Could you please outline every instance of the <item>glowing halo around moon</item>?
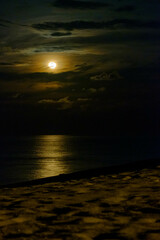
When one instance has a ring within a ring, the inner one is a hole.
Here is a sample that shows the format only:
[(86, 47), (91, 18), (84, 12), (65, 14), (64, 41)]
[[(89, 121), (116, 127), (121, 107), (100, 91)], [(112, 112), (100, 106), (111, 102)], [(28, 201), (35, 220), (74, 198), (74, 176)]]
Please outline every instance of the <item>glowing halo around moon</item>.
[(50, 69), (55, 69), (57, 65), (55, 62), (50, 62), (49, 61), (48, 66)]

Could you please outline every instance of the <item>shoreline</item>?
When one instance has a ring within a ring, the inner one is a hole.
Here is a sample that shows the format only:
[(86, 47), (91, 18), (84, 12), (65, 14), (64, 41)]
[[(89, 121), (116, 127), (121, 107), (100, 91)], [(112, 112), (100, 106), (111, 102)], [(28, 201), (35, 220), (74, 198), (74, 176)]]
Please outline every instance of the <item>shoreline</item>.
[(17, 187), (0, 188), (0, 239), (7, 240), (37, 240), (41, 239), (48, 240), (104, 240), (108, 239), (123, 240), (156, 240), (160, 238), (160, 165), (159, 159), (150, 161), (143, 161), (137, 165), (137, 162), (121, 166), (113, 167), (91, 171), (91, 170), (71, 174), (44, 179), (21, 184)]
[(94, 177), (99, 177), (97, 176), (103, 175), (105, 176), (111, 174), (117, 174), (122, 172), (131, 171), (138, 171), (145, 168), (150, 169), (157, 167), (160, 163), (160, 159), (146, 159), (148, 160), (144, 160), (136, 161), (119, 165), (105, 167), (103, 168), (96, 168), (85, 170), (70, 173), (66, 174), (60, 174), (56, 176), (54, 176), (27, 181), (15, 183), (6, 184), (0, 185), (0, 189), (7, 188), (27, 187), (32, 186), (38, 185), (42, 185), (47, 183), (62, 182), (74, 180), (86, 179)]

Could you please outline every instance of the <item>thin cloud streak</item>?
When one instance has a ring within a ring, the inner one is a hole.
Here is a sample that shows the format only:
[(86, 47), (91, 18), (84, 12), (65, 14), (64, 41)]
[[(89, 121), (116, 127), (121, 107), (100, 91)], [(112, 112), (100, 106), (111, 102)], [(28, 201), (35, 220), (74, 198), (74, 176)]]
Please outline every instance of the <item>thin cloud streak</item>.
[(149, 28), (158, 29), (160, 25), (160, 22), (156, 21), (145, 21), (133, 19), (116, 19), (106, 22), (102, 22), (86, 21), (82, 21), (62, 22), (47, 22), (36, 24), (31, 25), (32, 28), (39, 30), (62, 30), (71, 31), (76, 30), (95, 29), (121, 29), (125, 28), (130, 29), (135, 29), (133, 28), (142, 29)]

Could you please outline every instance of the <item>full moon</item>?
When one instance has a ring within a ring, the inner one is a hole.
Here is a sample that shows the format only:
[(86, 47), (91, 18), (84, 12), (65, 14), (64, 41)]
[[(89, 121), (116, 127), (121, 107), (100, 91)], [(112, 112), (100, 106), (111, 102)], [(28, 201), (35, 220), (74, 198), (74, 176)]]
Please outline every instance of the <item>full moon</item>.
[(48, 65), (49, 68), (54, 69), (56, 68), (57, 64), (54, 62), (49, 62)]

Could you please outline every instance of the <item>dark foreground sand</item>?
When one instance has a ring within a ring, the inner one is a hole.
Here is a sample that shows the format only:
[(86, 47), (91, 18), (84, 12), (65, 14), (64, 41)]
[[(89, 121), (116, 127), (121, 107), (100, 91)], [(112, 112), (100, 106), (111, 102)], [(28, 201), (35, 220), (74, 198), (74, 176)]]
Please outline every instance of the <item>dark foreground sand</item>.
[(63, 239), (70, 240), (100, 240), (105, 239), (109, 240), (124, 239), (131, 239), (160, 240), (160, 234), (160, 166), (158, 167), (135, 170), (117, 172), (104, 175), (99, 173), (99, 176), (91, 176), (87, 178), (82, 176), (77, 178), (59, 182), (51, 182), (35, 185), (18, 187), (6, 188), (0, 189), (0, 239), (25, 240), (44, 240), (55, 239), (59, 240)]

